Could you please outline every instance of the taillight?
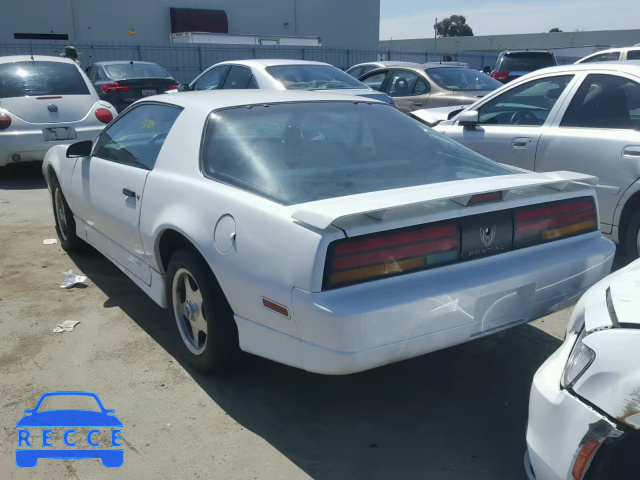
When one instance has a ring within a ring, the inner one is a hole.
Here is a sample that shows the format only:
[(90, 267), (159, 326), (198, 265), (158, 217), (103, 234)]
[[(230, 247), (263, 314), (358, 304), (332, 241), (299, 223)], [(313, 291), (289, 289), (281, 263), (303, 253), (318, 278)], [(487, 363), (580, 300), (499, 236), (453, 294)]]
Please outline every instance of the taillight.
[(113, 117), (112, 113), (108, 110), (104, 108), (100, 108), (95, 111), (95, 115), (97, 119), (101, 122), (106, 124), (110, 123), (113, 119)]
[(181, 83), (172, 83), (167, 86), (167, 90), (174, 90), (178, 88), (180, 84)]
[(12, 123), (12, 120), (10, 116), (6, 114), (0, 114), (0, 130), (4, 130), (10, 127)]
[(117, 83), (113, 83), (101, 84), (101, 89), (102, 89), (104, 93), (117, 92), (126, 92), (130, 90), (130, 87), (127, 85), (122, 85), (116, 82)]
[(502, 192), (492, 192), (481, 194), (472, 195), (467, 204), (467, 206), (471, 206), (486, 203), (490, 203), (502, 201)]
[(521, 248), (591, 231), (597, 230), (597, 212), (593, 197), (581, 197), (576, 199), (542, 204), (516, 209), (514, 213), (515, 223), (514, 248)]
[(460, 232), (457, 224), (439, 224), (388, 231), (383, 233), (349, 238), (333, 242), (329, 246), (323, 284), (323, 290), (342, 286), (424, 269), (458, 260), (460, 256)]
[(497, 80), (507, 80), (510, 72), (493, 72), (491, 75), (491, 77)]

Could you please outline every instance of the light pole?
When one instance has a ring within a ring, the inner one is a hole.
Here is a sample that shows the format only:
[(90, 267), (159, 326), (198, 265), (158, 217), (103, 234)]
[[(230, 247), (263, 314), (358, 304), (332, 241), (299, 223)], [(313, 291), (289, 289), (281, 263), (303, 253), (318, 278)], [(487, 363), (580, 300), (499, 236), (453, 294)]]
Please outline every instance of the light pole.
[(437, 57), (437, 25), (438, 21), (436, 17), (435, 19), (434, 28), (434, 53)]

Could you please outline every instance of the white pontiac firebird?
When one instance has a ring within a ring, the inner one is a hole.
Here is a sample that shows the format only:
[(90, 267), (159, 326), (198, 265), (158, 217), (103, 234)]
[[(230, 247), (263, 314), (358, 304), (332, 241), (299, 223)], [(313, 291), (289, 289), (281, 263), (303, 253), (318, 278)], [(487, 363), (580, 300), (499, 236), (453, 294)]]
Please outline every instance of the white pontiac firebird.
[(242, 350), (306, 370), (326, 374), (347, 374), (410, 358), (477, 338), (543, 316), (584, 291), (610, 272), (615, 245), (599, 233), (594, 177), (567, 172), (530, 173), (500, 165), (427, 128), (383, 102), (331, 93), (248, 90), (224, 92), (193, 92), (142, 99), (128, 108), (93, 141), (51, 148), (42, 168), (51, 192), (58, 235), (65, 250), (86, 241), (106, 256), (158, 304), (171, 310), (188, 360), (197, 370), (214, 371), (233, 365), (237, 351)]

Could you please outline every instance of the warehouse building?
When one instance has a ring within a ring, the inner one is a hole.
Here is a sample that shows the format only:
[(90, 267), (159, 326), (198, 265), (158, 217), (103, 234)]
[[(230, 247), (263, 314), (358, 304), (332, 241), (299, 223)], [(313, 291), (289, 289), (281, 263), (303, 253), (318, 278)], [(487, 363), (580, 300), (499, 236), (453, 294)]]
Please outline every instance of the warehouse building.
[(304, 37), (319, 37), (322, 46), (346, 46), (362, 48), (377, 48), (379, 39), (380, 0), (151, 0), (143, 1), (121, 0), (21, 0), (2, 3), (0, 19), (0, 42), (19, 40), (61, 40), (70, 43), (108, 42), (139, 43), (169, 43), (171, 33), (204, 32), (240, 35), (258, 35)]

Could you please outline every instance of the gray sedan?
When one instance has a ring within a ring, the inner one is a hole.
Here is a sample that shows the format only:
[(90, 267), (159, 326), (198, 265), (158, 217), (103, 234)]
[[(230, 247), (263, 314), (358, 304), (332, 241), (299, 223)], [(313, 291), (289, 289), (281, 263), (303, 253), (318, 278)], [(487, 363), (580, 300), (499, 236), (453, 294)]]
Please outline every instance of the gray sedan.
[(437, 121), (437, 117), (450, 118), (438, 123), (435, 129), (495, 161), (539, 172), (564, 170), (584, 173), (599, 177), (597, 188), (599, 203), (601, 230), (622, 246), (630, 260), (640, 256), (640, 62), (608, 62), (599, 64), (581, 64), (548, 68), (533, 72), (515, 81), (459, 112), (452, 109), (423, 110), (411, 114), (433, 126)]
[(392, 97), (400, 110), (406, 113), (421, 108), (430, 108), (457, 105), (467, 105), (473, 103), (490, 92), (502, 86), (500, 82), (480, 72), (467, 68), (436, 63), (430, 64), (416, 64), (405, 66), (379, 68), (360, 77), (360, 81), (371, 88), (385, 93)]

